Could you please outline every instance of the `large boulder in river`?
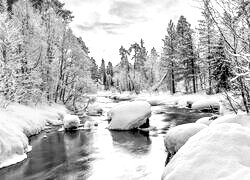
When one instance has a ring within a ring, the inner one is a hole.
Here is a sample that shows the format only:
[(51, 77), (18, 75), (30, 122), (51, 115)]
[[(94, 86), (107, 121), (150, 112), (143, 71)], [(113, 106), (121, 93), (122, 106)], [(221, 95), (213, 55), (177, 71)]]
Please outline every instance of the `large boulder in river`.
[(164, 143), (168, 153), (168, 156), (167, 163), (175, 153), (188, 141), (188, 139), (200, 131), (208, 126), (204, 124), (194, 123), (187, 123), (189, 124), (185, 124), (179, 125), (170, 129), (166, 134), (164, 141)]
[(110, 124), (109, 129), (114, 130), (129, 130), (137, 128), (147, 123), (147, 119), (150, 117), (151, 113), (151, 106), (148, 102), (144, 101), (133, 101), (135, 102), (122, 103), (113, 108), (109, 113), (110, 118), (111, 120)]
[(63, 123), (65, 129), (68, 130), (76, 129), (80, 124), (80, 119), (77, 117), (79, 116), (73, 115), (68, 114), (64, 116)]
[(200, 99), (202, 100), (195, 101), (192, 105), (192, 109), (203, 111), (218, 110), (219, 110), (220, 106), (219, 100), (213, 99)]

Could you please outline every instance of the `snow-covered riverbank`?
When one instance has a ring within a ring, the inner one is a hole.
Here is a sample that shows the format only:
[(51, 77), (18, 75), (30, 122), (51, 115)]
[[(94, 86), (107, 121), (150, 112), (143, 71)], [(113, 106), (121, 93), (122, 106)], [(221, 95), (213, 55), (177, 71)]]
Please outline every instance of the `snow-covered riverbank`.
[(29, 146), (28, 137), (37, 134), (46, 128), (47, 125), (59, 125), (63, 123), (63, 115), (67, 114), (67, 110), (64, 106), (55, 104), (50, 106), (46, 105), (42, 105), (34, 107), (30, 107), (18, 104), (11, 104), (5, 109), (0, 109), (0, 168), (2, 168), (14, 164), (23, 160), (27, 157), (27, 152), (31, 151), (32, 147)]

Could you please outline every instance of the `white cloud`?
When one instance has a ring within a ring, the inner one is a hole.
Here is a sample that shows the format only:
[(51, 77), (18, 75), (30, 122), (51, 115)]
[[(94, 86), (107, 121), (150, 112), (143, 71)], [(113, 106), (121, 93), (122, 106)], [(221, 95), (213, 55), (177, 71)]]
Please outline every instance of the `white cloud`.
[(90, 50), (90, 56), (94, 57), (99, 64), (103, 57), (106, 61), (110, 61), (114, 64), (118, 63), (120, 59), (119, 54), (119, 47), (122, 45), (128, 48), (130, 44), (143, 38), (148, 51), (154, 46), (160, 53), (162, 44), (162, 40), (165, 36), (168, 23), (171, 18), (176, 24), (180, 15), (184, 15), (191, 24), (193, 28), (197, 23), (197, 21), (200, 17), (200, 10), (196, 8), (197, 4), (194, 0), (187, 0), (183, 1), (179, 0), (103, 0), (62, 0), (65, 4), (66, 8), (72, 11), (75, 18), (71, 25), (74, 32), (77, 36), (81, 36), (86, 43)]

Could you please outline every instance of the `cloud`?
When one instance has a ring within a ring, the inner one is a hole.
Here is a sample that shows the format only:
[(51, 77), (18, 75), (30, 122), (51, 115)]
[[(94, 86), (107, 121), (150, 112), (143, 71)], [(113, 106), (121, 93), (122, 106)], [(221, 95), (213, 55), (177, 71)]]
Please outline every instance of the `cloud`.
[(144, 4), (142, 3), (136, 3), (121, 1), (114, 1), (111, 6), (109, 11), (110, 15), (112, 15), (116, 16), (120, 18), (124, 21), (126, 22), (130, 21), (128, 22), (134, 21), (132, 22), (138, 21), (142, 22), (147, 21), (147, 17), (145, 16), (143, 12), (144, 8)]
[(96, 22), (90, 25), (86, 24), (85, 25), (79, 24), (75, 26), (82, 31), (90, 31), (97, 30), (101, 29), (105, 31), (109, 34), (118, 34), (118, 32), (117, 31), (121, 29), (126, 27), (127, 26), (131, 24), (129, 22), (123, 23), (116, 23), (100, 22)]

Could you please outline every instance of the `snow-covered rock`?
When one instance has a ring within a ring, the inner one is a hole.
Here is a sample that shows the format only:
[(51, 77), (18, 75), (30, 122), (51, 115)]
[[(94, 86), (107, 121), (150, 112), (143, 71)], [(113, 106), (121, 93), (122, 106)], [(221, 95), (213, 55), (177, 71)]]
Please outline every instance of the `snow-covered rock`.
[(207, 125), (210, 125), (214, 120), (218, 118), (218, 116), (214, 116), (210, 117), (204, 117), (199, 119), (194, 123), (199, 123)]
[(225, 115), (218, 118), (211, 123), (210, 126), (212, 126), (223, 123), (234, 123), (242, 125), (242, 126), (250, 128), (250, 116), (243, 114), (238, 115), (234, 114), (227, 114), (229, 115)]
[(84, 129), (92, 129), (93, 127), (93, 123), (89, 121), (86, 121), (84, 124)]
[(204, 125), (208, 125), (213, 121), (210, 121), (210, 117), (204, 117), (199, 119), (194, 123), (206, 124)]
[(208, 110), (212, 108), (214, 109), (218, 109), (219, 111), (220, 105), (219, 100), (213, 99), (200, 99), (202, 100), (195, 101), (192, 105), (192, 109), (199, 110)]
[(94, 105), (89, 105), (87, 109), (87, 115), (92, 116), (97, 116), (102, 115), (103, 111), (103, 110), (99, 105), (93, 104)]
[(166, 134), (164, 140), (165, 146), (169, 154), (170, 153), (172, 155), (176, 153), (188, 140), (191, 137), (203, 129), (207, 127), (206, 125), (197, 123), (190, 123), (181, 125), (171, 128)]
[(188, 180), (216, 180), (220, 179), (227, 180), (235, 180), (237, 179), (246, 180), (250, 179), (250, 133), (250, 129), (234, 123), (224, 123), (213, 126), (209, 126), (190, 138), (185, 144), (175, 155), (167, 166), (166, 166), (162, 176), (162, 180), (179, 180), (183, 179)]
[(158, 106), (164, 104), (163, 99), (160, 97), (152, 97), (145, 100), (152, 106)]
[(111, 109), (112, 110), (108, 113), (111, 120), (109, 127), (109, 129), (114, 130), (128, 130), (132, 129), (137, 128), (146, 123), (151, 114), (151, 107), (149, 103), (145, 101), (133, 101), (135, 102), (130, 102), (118, 104), (118, 105)]
[(120, 94), (116, 94), (111, 96), (112, 99), (122, 101), (127, 101), (131, 100), (135, 98), (135, 96), (128, 93), (124, 93)]
[(80, 125), (80, 121), (79, 117), (75, 115), (67, 114), (66, 116), (65, 114), (63, 121), (63, 125), (66, 130), (74, 129), (78, 127)]

